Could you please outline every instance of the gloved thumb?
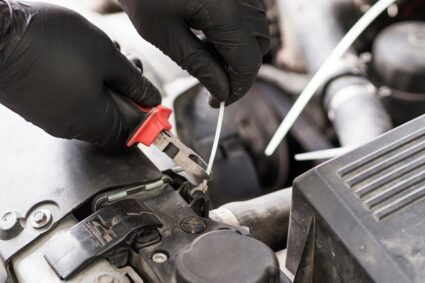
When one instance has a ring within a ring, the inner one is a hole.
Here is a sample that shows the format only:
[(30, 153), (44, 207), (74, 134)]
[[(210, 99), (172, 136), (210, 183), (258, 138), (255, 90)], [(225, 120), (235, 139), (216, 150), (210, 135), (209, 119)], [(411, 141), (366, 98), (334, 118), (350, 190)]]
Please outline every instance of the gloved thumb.
[(140, 69), (139, 69), (117, 49), (115, 49), (113, 57), (110, 62), (110, 68), (105, 82), (109, 88), (120, 94), (129, 98), (139, 105), (149, 107), (154, 107), (161, 103), (161, 96), (157, 88), (147, 79), (143, 75)]

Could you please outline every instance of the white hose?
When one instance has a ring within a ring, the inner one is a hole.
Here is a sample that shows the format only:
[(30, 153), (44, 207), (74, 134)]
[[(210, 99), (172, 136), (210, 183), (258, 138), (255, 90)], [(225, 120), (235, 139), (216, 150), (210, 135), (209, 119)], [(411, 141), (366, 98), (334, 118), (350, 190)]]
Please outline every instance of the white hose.
[(215, 158), (218, 147), (219, 140), (223, 122), (225, 105), (225, 101), (220, 103), (219, 113), (218, 117), (216, 130), (212, 148), (207, 168), (207, 174), (210, 175)]
[(276, 149), (288, 132), (307, 104), (314, 95), (318, 89), (327, 78), (328, 73), (332, 70), (333, 66), (348, 50), (355, 41), (376, 18), (390, 6), (398, 0), (380, 0), (370, 8), (356, 23), (348, 32), (339, 43), (313, 77), (292, 107), (280, 125), (266, 148), (265, 153), (268, 156), (272, 155)]

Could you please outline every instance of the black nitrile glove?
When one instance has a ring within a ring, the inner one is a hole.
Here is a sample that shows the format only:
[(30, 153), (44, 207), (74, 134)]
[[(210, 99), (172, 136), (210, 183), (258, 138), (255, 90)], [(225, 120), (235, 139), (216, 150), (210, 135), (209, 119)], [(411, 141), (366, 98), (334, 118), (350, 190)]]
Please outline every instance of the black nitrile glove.
[[(127, 13), (138, 31), (142, 37), (156, 46), (204, 84), (214, 98), (210, 100), (211, 105), (217, 106), (219, 101), (224, 101), (228, 104), (232, 103), (242, 97), (252, 85), (262, 61), (262, 57), (269, 50), (270, 42), (267, 20), (260, 0), (123, 0), (119, 0), (123, 8)], [(190, 28), (203, 31), (206, 36), (208, 44), (204, 44), (191, 32)]]
[(110, 149), (124, 147), (129, 131), (110, 94), (112, 90), (135, 101), (141, 105), (149, 107), (156, 106), (161, 100), (159, 92), (126, 57), (121, 54), (107, 35), (76, 13), (70, 10), (56, 6), (38, 3), (19, 3), (0, 0), (0, 102), (26, 119), (56, 137), (83, 140)]

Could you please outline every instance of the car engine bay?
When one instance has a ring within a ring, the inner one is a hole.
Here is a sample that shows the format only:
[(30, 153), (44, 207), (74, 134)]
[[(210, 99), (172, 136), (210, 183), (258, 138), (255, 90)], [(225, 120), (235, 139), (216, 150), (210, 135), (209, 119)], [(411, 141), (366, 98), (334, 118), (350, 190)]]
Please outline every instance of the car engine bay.
[[(264, 155), (264, 151), (280, 124), (314, 75), (355, 22), (378, 1), (370, 0), (263, 0), (272, 37), (272, 48), (265, 57), (256, 81), (245, 97), (236, 105), (226, 107), (217, 154), (207, 192), (198, 189), (191, 176), (154, 148), (143, 146), (121, 153), (108, 153), (82, 142), (54, 138), (0, 105), (0, 189), (0, 282), (39, 283), (75, 282), (90, 283), (191, 283), (214, 282), (232, 283), (289, 282), (425, 282), (425, 235), (421, 217), (425, 208), (425, 0), (397, 0), (369, 26), (332, 68), (327, 77), (271, 156)], [(173, 133), (185, 144), (205, 160), (209, 157), (215, 134), (218, 112), (207, 104), (208, 90), (155, 47), (142, 39), (114, 0), (50, 0), (76, 10), (107, 33), (127, 57), (141, 60), (143, 73), (160, 90), (164, 105), (174, 110), (170, 118)]]

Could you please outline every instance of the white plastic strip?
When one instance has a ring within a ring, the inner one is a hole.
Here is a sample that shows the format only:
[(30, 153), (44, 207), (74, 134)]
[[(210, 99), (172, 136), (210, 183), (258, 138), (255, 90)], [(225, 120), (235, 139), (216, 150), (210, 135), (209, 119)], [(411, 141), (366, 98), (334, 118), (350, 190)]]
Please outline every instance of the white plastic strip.
[(278, 128), (270, 142), (266, 148), (265, 153), (268, 156), (272, 155), (287, 133), (310, 100), (326, 78), (328, 73), (332, 70), (333, 65), (345, 54), (353, 43), (376, 18), (390, 6), (398, 0), (380, 0), (370, 8), (357, 22), (348, 32), (336, 47), (324, 63), (316, 73), (311, 80), (292, 107)]
[(295, 156), (295, 160), (300, 161), (322, 160), (331, 159), (340, 156), (349, 152), (355, 148), (356, 147), (342, 147), (340, 148), (335, 148), (316, 151), (297, 154)]
[(210, 175), (215, 158), (218, 147), (219, 140), (221, 132), (223, 121), (224, 116), (225, 102), (221, 102), (219, 110), (219, 114), (217, 124), (215, 135), (211, 152), (207, 168), (207, 174)]

